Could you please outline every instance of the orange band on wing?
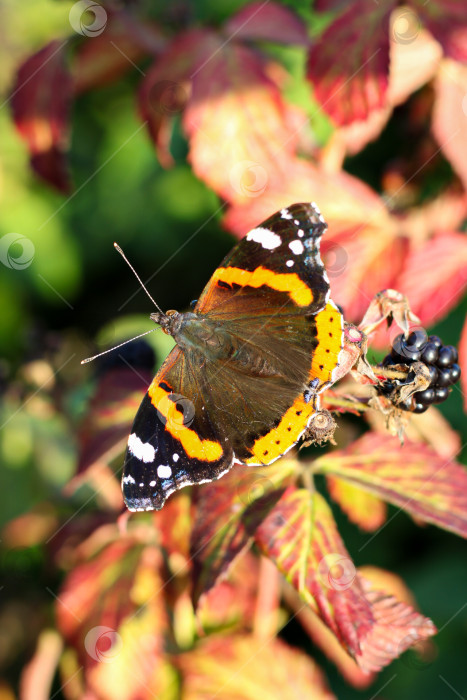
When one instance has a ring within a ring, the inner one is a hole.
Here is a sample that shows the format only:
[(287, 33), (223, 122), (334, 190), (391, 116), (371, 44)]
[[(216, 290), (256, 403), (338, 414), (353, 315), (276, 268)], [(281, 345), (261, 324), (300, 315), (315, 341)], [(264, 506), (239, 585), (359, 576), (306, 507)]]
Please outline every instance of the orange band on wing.
[(166, 391), (154, 380), (147, 391), (153, 405), (166, 419), (165, 429), (175, 438), (180, 442), (188, 457), (210, 461), (217, 461), (223, 454), (223, 449), (220, 443), (213, 441), (200, 439), (195, 431), (184, 425), (184, 413), (176, 408), (176, 402), (169, 399), (170, 393)]
[(282, 455), (293, 445), (298, 441), (299, 437), (307, 427), (311, 416), (315, 411), (312, 400), (307, 404), (301, 395), (294, 402), (284, 415), (278, 426), (265, 435), (257, 439), (252, 448), (252, 456), (245, 460), (245, 464), (268, 464)]
[(218, 268), (213, 275), (213, 281), (222, 281), (230, 284), (234, 283), (244, 286), (249, 286), (254, 288), (258, 288), (264, 285), (269, 287), (275, 290), (288, 293), (293, 302), (299, 306), (309, 306), (313, 301), (313, 292), (300, 278), (296, 273), (275, 273), (261, 266), (252, 271), (233, 267), (223, 268)]
[(343, 319), (341, 314), (337, 308), (332, 303), (328, 303), (324, 309), (315, 316), (318, 344), (313, 354), (310, 378), (319, 378), (321, 384), (332, 380), (332, 373), (339, 364), (338, 359), (339, 354), (343, 347)]

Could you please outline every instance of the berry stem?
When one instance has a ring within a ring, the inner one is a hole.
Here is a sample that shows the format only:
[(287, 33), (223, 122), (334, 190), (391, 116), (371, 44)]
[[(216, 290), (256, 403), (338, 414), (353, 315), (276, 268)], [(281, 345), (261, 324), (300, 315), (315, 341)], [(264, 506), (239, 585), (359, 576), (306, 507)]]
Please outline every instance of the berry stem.
[(364, 399), (357, 399), (349, 398), (351, 399), (342, 398), (335, 396), (325, 396), (325, 401), (326, 405), (338, 407), (347, 408), (358, 411), (365, 411), (370, 409), (370, 408)]

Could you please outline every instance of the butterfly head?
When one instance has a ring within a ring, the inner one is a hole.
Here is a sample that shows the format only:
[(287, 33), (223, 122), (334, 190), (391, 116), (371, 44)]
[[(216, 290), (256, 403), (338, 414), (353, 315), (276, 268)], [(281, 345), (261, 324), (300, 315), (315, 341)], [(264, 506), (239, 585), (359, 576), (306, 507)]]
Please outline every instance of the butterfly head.
[(161, 312), (155, 312), (150, 315), (150, 319), (160, 326), (163, 331), (167, 334), (173, 336), (179, 331), (182, 321), (183, 314), (175, 310), (169, 310), (165, 313)]

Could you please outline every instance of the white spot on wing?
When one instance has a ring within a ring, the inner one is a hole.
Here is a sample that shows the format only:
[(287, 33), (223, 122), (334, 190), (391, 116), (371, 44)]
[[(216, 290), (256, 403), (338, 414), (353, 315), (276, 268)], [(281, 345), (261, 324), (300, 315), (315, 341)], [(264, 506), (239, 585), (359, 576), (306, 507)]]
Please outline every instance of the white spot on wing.
[(292, 267), (294, 265), (294, 261), (292, 260), (288, 260), (287, 259), (286, 264), (288, 267)]
[(304, 231), (301, 229), (299, 229), (297, 233), (298, 237), (301, 238), (304, 236)]
[(262, 247), (266, 249), (272, 250), (280, 246), (282, 241), (279, 235), (268, 229), (262, 228), (255, 228), (248, 233), (246, 237), (247, 241), (253, 241), (261, 244)]
[(287, 209), (286, 210), (285, 208), (281, 210), (281, 218), (288, 220), (292, 219), (292, 216)]
[(299, 240), (294, 240), (289, 243), (289, 247), (295, 255), (299, 255), (303, 253), (304, 249), (303, 243)]
[(130, 452), (138, 459), (146, 463), (153, 462), (155, 457), (155, 448), (149, 443), (143, 443), (141, 439), (134, 433), (132, 433), (129, 438), (128, 443), (128, 447)]
[(170, 466), (166, 465), (159, 465), (157, 468), (157, 473), (160, 478), (169, 478), (172, 474), (172, 470)]
[(152, 487), (156, 486), (156, 482), (155, 480), (151, 480), (153, 481), (149, 482), (149, 486)]
[(173, 460), (174, 462), (178, 462), (179, 458), (179, 455), (176, 453), (174, 453), (173, 456)]
[(294, 224), (297, 226), (299, 226), (300, 223), (298, 219), (294, 219)]
[(132, 475), (129, 474), (129, 475), (123, 477), (123, 483), (125, 484), (130, 483), (134, 484), (135, 482), (135, 480)]

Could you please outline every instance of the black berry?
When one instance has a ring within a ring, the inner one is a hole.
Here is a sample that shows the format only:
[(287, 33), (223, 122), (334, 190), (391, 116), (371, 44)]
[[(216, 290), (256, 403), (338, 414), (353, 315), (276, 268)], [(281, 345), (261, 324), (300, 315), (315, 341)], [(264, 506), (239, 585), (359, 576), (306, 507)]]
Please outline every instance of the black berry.
[(426, 344), (421, 355), (421, 359), (423, 363), (430, 364), (434, 364), (438, 359), (439, 350), (437, 346), (433, 343), (430, 342)]
[(413, 413), (420, 414), (425, 412), (429, 407), (429, 406), (418, 402), (417, 401), (412, 409), (411, 409)]
[(456, 362), (457, 358), (457, 353), (456, 349), (452, 346), (444, 346), (439, 349), (439, 354), (437, 362), (438, 367), (448, 367)]
[(438, 378), (436, 384), (437, 387), (445, 387), (449, 386), (452, 382), (451, 377), (451, 373), (450, 368), (444, 368), (438, 369)]
[(438, 347), (439, 349), (442, 345), (442, 342), (440, 338), (439, 337), (435, 335), (432, 335), (428, 337), (428, 342), (432, 343)]
[(435, 388), (435, 396), (434, 403), (441, 403), (445, 401), (448, 397), (449, 395), (449, 389), (446, 387), (439, 387)]
[(406, 347), (411, 350), (423, 350), (423, 349), (427, 343), (427, 337), (424, 331), (419, 329), (411, 332), (407, 338), (405, 342)]
[(435, 397), (435, 388), (428, 388), (423, 391), (415, 393), (414, 398), (416, 402), (427, 406), (431, 405), (434, 401)]
[(427, 367), (429, 372), (430, 378), (430, 386), (432, 386), (436, 384), (438, 377), (438, 369), (434, 366), (431, 365)]
[(461, 375), (461, 370), (460, 366), (456, 363), (449, 368), (449, 370), (451, 377), (451, 383), (456, 383), (459, 379)]

